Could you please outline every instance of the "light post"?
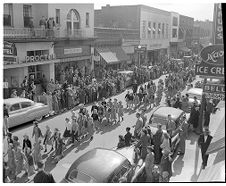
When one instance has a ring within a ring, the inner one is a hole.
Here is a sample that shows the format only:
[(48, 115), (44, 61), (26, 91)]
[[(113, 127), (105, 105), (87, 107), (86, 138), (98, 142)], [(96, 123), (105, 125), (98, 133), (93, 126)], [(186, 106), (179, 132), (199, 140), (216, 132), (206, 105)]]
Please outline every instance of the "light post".
[[(138, 50), (138, 64), (140, 67), (140, 51)], [(138, 49), (140, 49), (141, 49), (141, 45), (138, 45)]]

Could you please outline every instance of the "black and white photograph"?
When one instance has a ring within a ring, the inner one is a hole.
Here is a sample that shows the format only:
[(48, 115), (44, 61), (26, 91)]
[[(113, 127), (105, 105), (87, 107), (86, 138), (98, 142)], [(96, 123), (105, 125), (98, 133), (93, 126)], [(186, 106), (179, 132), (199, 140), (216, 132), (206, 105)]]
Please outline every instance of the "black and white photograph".
[(1, 149), (2, 183), (179, 183), (224, 183), (226, 178), (225, 165), (225, 89), (224, 66), (224, 21), (225, 3), (218, 1), (162, 1), (132, 0), (116, 1), (112, 0), (36, 1), (6, 1), (1, 2), (2, 20), (1, 25), (2, 47), (1, 86), (2, 122), (2, 145)]

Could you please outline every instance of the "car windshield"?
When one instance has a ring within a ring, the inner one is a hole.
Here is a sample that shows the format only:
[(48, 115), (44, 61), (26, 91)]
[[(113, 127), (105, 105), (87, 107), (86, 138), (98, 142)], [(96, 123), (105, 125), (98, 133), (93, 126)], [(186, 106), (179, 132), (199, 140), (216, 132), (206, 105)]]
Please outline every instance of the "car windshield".
[(201, 101), (201, 95), (194, 94), (190, 93), (188, 93), (189, 97), (190, 98), (194, 99), (195, 95), (199, 101), (200, 99)]
[(152, 118), (152, 122), (150, 126), (153, 127), (157, 128), (157, 124), (160, 124), (158, 123), (162, 124), (162, 129), (165, 130), (166, 130), (166, 126), (167, 120), (163, 118), (159, 117), (157, 117), (153, 116)]
[(72, 182), (88, 183), (95, 183), (96, 181), (95, 179), (86, 174), (82, 172), (80, 172), (77, 170), (72, 170), (68, 177), (68, 179)]

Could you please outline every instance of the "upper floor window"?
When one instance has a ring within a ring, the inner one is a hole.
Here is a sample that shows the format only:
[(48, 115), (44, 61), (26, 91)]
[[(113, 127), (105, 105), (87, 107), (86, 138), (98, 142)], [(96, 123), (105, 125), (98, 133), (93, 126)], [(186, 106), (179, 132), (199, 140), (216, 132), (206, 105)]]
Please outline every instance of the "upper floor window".
[(178, 18), (177, 17), (173, 17), (173, 26), (178, 26)]
[(166, 24), (166, 38), (168, 38), (168, 24)]
[(172, 36), (173, 38), (177, 38), (177, 29), (175, 28), (173, 29), (172, 30)]
[(24, 23), (24, 27), (30, 27), (31, 26), (32, 12), (32, 6), (30, 5), (23, 5), (23, 11)]
[(56, 24), (60, 24), (60, 9), (56, 9)]
[(86, 27), (89, 27), (89, 13), (86, 13)]
[(142, 34), (142, 38), (146, 38), (146, 21), (144, 20), (142, 24), (142, 28), (143, 30)]
[(160, 38), (161, 30), (161, 23), (158, 23), (158, 38)]
[(165, 29), (164, 31), (165, 27), (165, 25), (166, 24), (162, 23), (162, 35), (163, 39), (165, 35)]
[(155, 38), (156, 30), (156, 23), (154, 21), (153, 26), (153, 38)]
[(147, 27), (148, 31), (148, 38), (151, 38), (151, 33), (152, 29), (151, 26), (151, 22), (148, 22), (148, 29)]
[(4, 26), (13, 26), (12, 19), (13, 21), (13, 5), (11, 4), (5, 3), (4, 6), (4, 18), (3, 23), (4, 21)]

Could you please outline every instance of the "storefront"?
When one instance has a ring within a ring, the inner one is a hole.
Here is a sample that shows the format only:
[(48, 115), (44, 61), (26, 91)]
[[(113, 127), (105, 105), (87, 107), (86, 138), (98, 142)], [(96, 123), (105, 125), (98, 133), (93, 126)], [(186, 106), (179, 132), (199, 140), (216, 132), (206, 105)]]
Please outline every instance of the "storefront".
[(92, 69), (91, 46), (90, 41), (59, 41), (54, 44), (54, 49), (56, 56), (56, 58), (59, 59), (59, 62), (55, 64), (55, 79), (61, 83), (64, 81), (66, 74), (64, 74), (70, 71), (70, 70), (74, 72), (76, 70), (78, 70), (83, 76), (88, 75), (91, 73)]

